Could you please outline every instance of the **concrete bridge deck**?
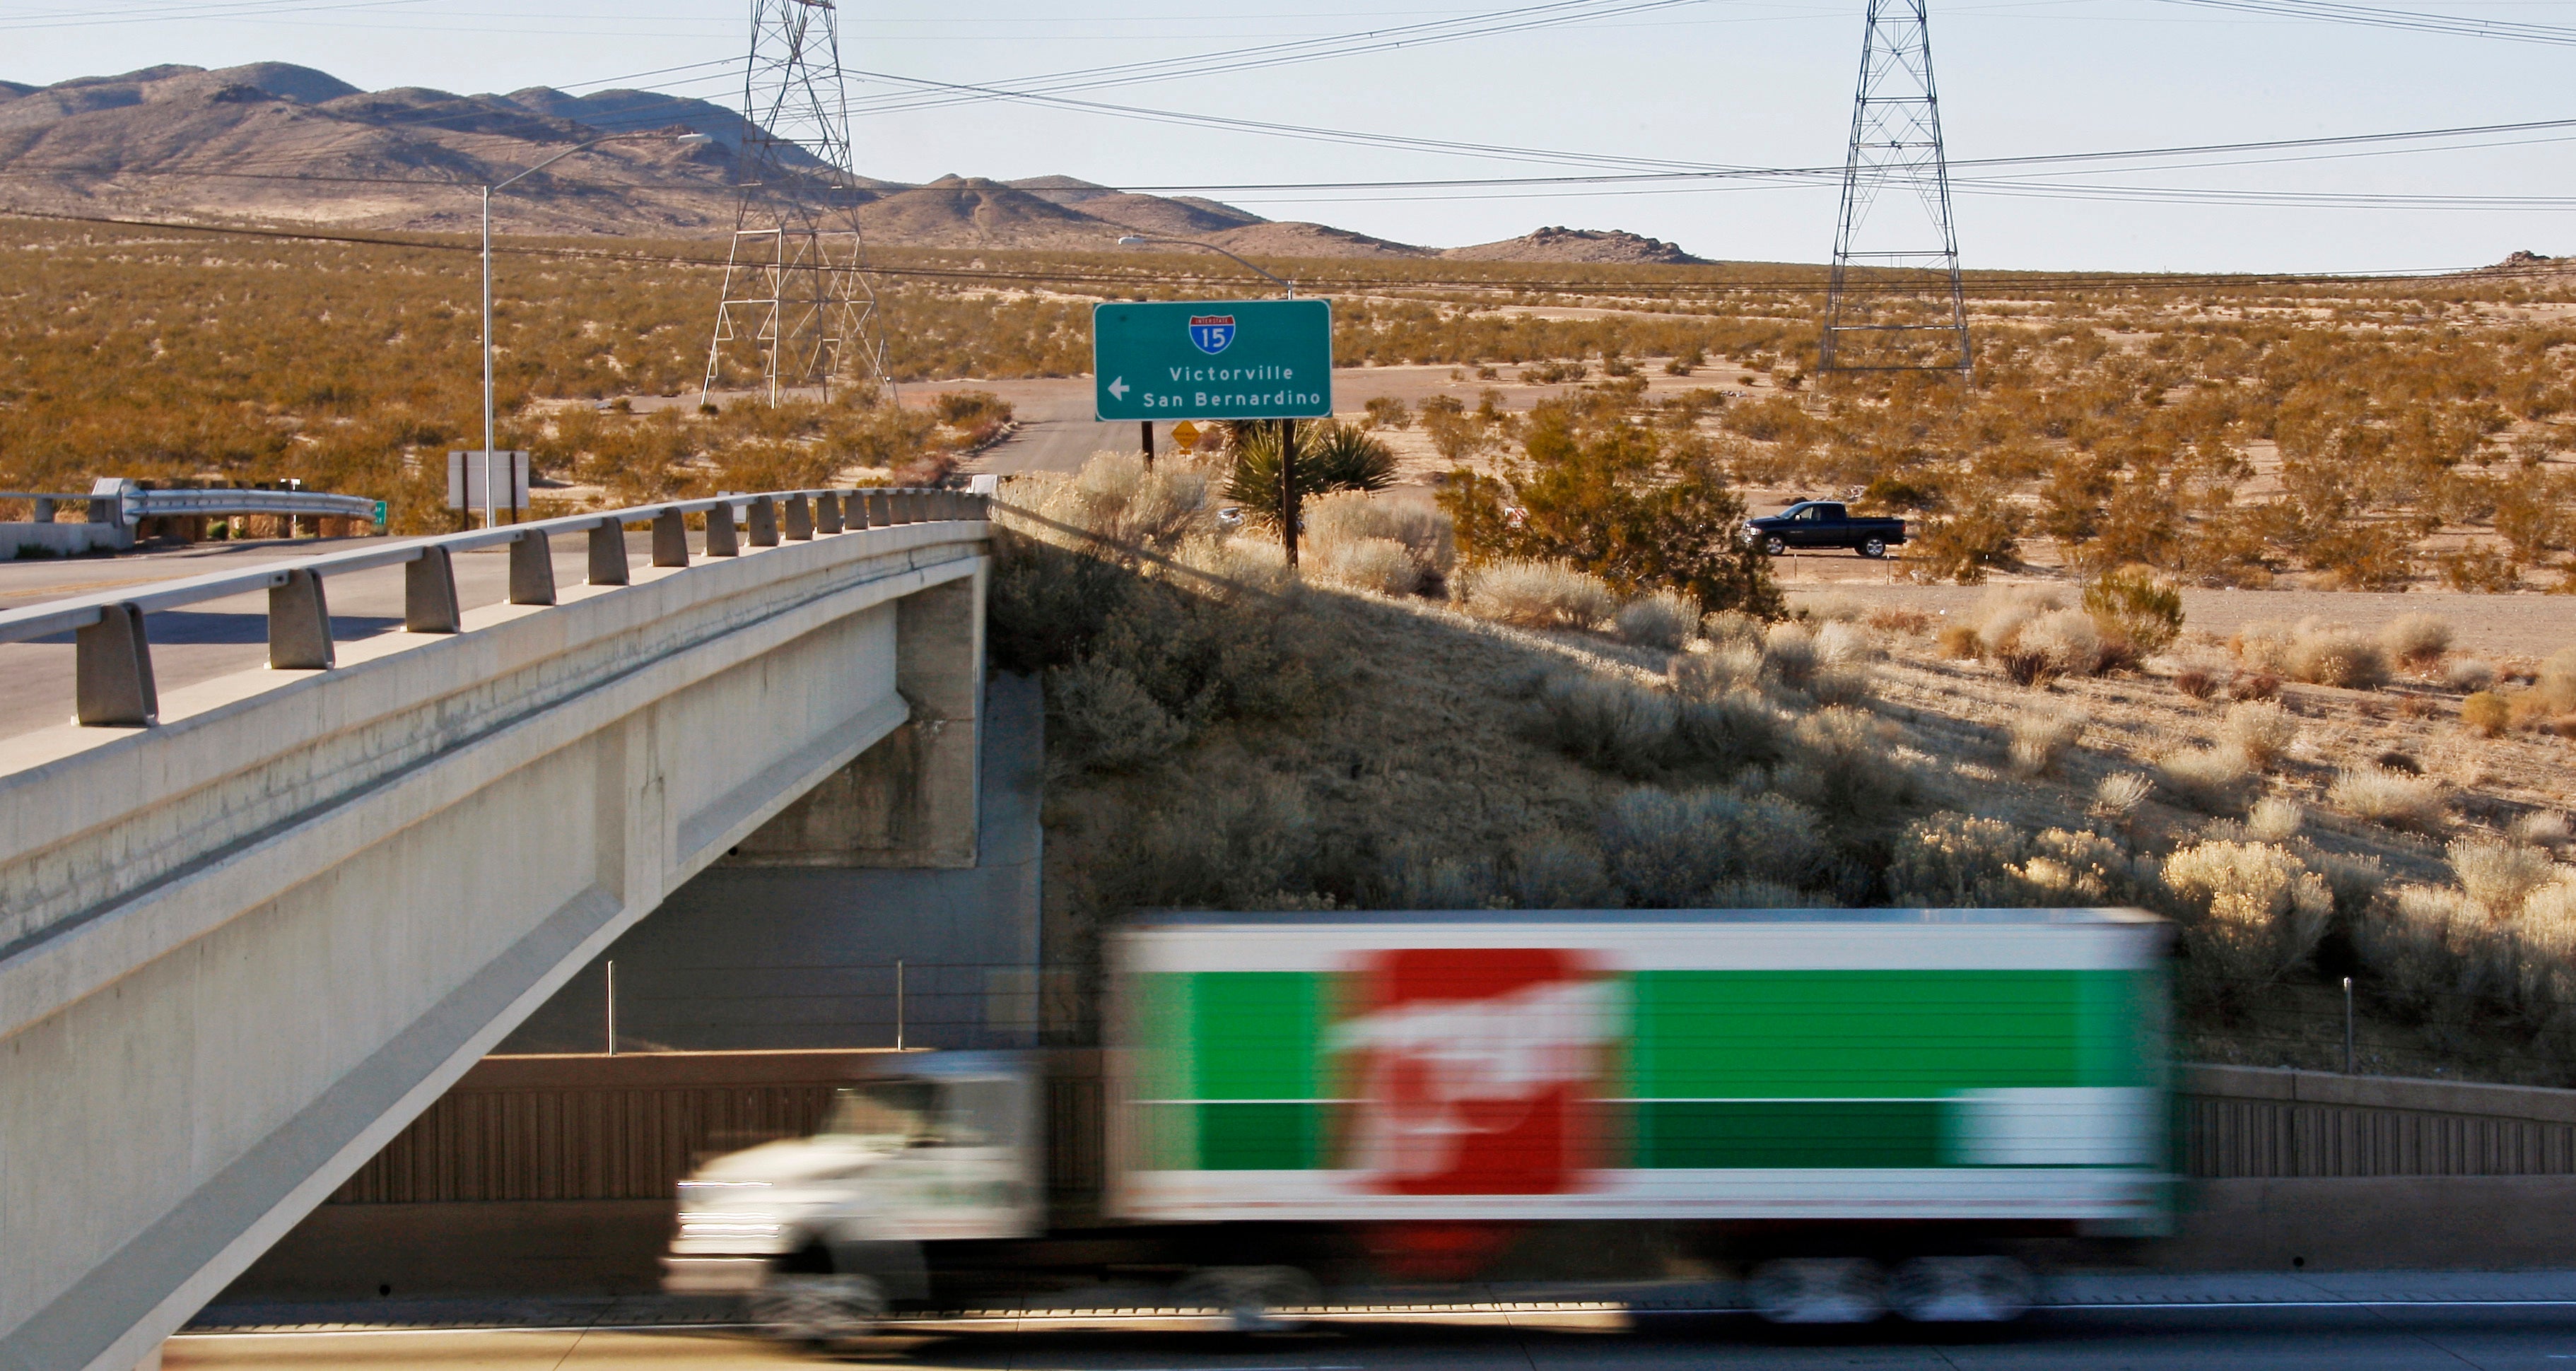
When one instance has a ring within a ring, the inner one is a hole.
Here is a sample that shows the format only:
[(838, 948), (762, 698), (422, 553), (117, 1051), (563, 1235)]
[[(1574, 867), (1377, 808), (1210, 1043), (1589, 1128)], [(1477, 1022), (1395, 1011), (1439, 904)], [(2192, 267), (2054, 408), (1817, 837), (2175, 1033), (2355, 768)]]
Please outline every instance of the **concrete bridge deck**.
[(0, 740), (0, 1233), (0, 1368), (132, 1367), (587, 962), (692, 875), (754, 835), (848, 865), (973, 866), (987, 538), (979, 506), (954, 517), (799, 538), (684, 567), (634, 567), (629, 585), (567, 585), (555, 603), (466, 607), (456, 634), (386, 631), (342, 643), (330, 669), (237, 671), (170, 683), (154, 728), (34, 727)]

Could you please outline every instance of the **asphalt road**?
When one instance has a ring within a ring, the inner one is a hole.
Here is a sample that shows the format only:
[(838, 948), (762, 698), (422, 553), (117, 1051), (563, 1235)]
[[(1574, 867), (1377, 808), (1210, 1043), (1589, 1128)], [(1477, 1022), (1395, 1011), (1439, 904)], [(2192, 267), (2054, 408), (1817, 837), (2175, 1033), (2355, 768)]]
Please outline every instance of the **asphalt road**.
[(1079, 1334), (988, 1333), (880, 1339), (824, 1351), (775, 1344), (738, 1329), (709, 1327), (318, 1331), (184, 1334), (166, 1345), (164, 1368), (474, 1368), (478, 1371), (576, 1371), (580, 1368), (644, 1367), (691, 1371), (836, 1362), (971, 1371), (1442, 1371), (1493, 1367), (1524, 1371), (1680, 1371), (1684, 1368), (1991, 1368), (1995, 1371), (2258, 1368), (2264, 1371), (2374, 1371), (2378, 1368), (2466, 1367), (2539, 1371), (2576, 1363), (2576, 1305), (2050, 1310), (2002, 1333), (1912, 1337), (1905, 1328), (1813, 1335), (1771, 1330), (1736, 1316), (1622, 1333), (1540, 1326), (1430, 1327), (1384, 1324), (1261, 1337), (1119, 1331)]

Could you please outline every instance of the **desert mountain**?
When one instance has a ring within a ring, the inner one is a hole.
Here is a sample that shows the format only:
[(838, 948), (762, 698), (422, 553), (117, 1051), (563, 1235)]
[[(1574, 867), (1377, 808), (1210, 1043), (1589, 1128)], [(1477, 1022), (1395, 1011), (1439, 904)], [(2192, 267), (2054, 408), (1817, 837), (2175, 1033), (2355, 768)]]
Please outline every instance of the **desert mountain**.
[[(367, 92), (313, 68), (269, 62), (212, 70), (175, 64), (39, 87), (0, 80), (0, 209), (56, 213), (457, 231), (476, 225), (479, 186), (506, 179), (569, 146), (615, 132), (704, 133), (704, 144), (634, 139), (573, 154), (494, 199), (495, 225), (516, 233), (711, 233), (733, 224), (735, 152), (757, 130), (739, 114), (708, 102), (631, 89), (576, 95), (546, 87), (475, 96), (417, 87)], [(1274, 221), (1210, 199), (1137, 194), (1060, 175), (1008, 181), (950, 175), (921, 186), (857, 178), (862, 228), (871, 242), (894, 246), (1103, 251), (1124, 233), (1197, 239), (1250, 255), (1524, 261), (1695, 262), (1674, 245), (1628, 233), (1548, 228), (1519, 239), (1442, 252), (1318, 224)], [(791, 148), (790, 157), (819, 172), (823, 163)]]

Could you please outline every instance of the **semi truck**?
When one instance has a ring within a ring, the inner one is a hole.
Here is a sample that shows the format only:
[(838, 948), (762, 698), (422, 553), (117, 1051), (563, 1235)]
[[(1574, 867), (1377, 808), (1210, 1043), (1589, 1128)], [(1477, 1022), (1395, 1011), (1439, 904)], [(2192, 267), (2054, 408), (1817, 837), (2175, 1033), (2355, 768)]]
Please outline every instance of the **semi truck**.
[(715, 1159), (681, 1182), (666, 1289), (745, 1294), (758, 1320), (797, 1336), (835, 1337), (955, 1282), (1069, 1283), (1144, 1272), (1169, 1281), (1168, 1305), (1219, 1311), (1241, 1328), (1272, 1327), (1329, 1297), (1442, 1279), (1726, 1277), (1743, 1305), (1778, 1323), (2014, 1318), (2033, 1297), (2032, 1252), (2153, 1236), (2168, 1226), (2174, 1188), (2168, 1136), (2166, 924), (2136, 910), (2066, 909), (1195, 914), (1139, 918), (1109, 939), (1098, 1142), (1107, 1161), (1096, 1204), (1049, 1206), (1037, 1054), (922, 1053), (847, 1091), (819, 1132)]

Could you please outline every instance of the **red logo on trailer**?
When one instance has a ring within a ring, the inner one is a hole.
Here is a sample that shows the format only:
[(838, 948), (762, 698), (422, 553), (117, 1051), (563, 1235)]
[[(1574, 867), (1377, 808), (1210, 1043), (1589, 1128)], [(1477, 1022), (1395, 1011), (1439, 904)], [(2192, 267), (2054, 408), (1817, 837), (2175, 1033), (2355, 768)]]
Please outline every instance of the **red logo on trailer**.
[(1360, 1101), (1348, 1140), (1348, 1164), (1369, 1174), (1372, 1188), (1395, 1194), (1547, 1194), (1577, 1190), (1596, 1161), (1595, 1101), (1601, 1096), (1617, 985), (1599, 976), (1579, 951), (1539, 949), (1409, 949), (1372, 954), (1360, 966), (1357, 1014), (1336, 1026), (1334, 1037)]

